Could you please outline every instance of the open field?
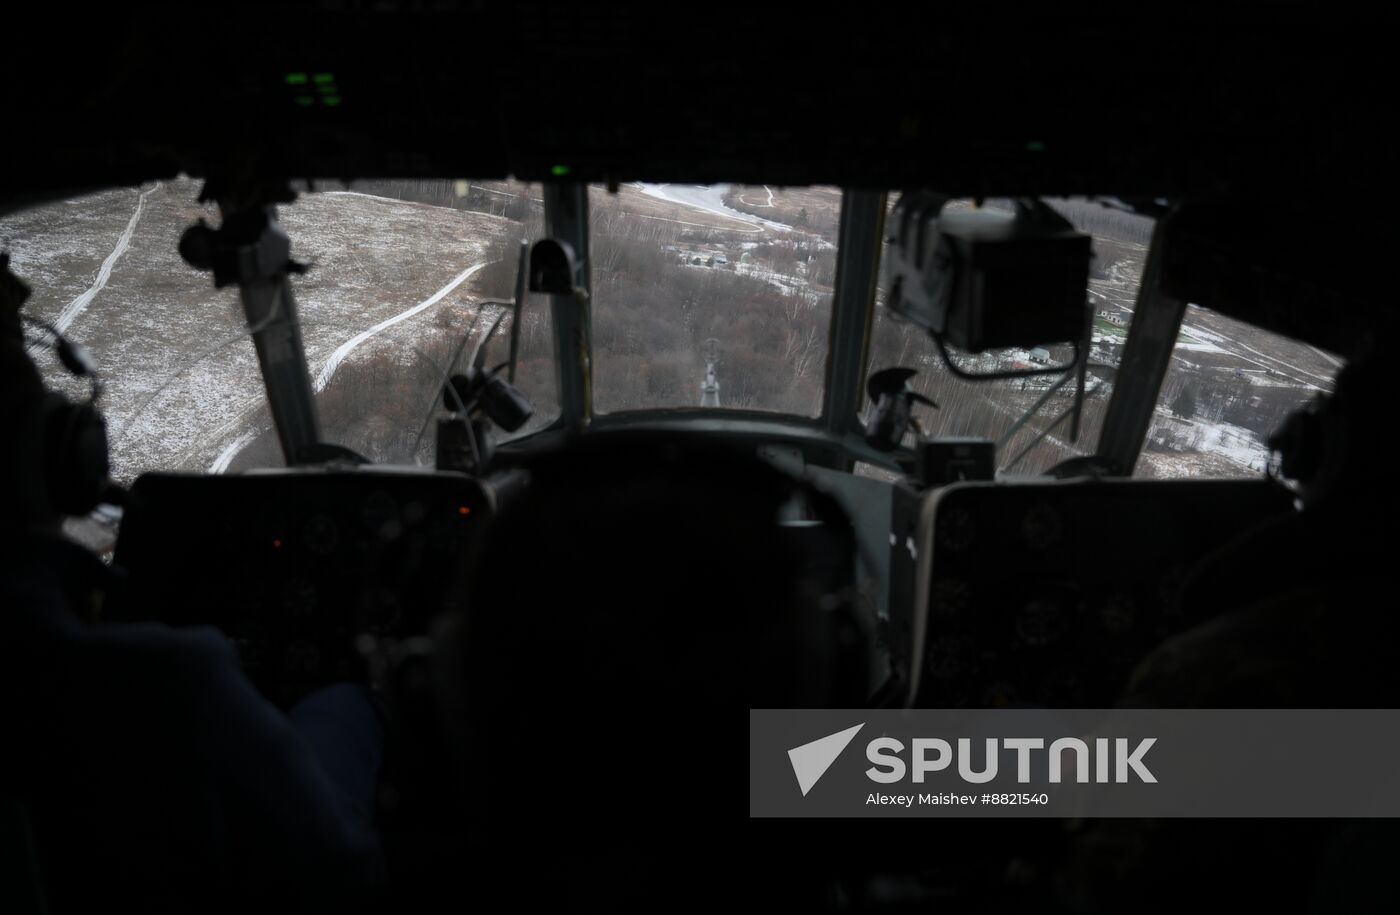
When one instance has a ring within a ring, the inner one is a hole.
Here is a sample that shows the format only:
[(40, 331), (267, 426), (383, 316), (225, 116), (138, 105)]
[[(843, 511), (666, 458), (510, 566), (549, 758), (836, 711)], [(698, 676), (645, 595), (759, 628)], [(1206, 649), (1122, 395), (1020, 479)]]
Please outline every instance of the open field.
[[(70, 322), (66, 332), (93, 351), (107, 387), (102, 404), (108, 422), (115, 476), (124, 481), (149, 468), (203, 470), (214, 466), (229, 446), (269, 428), (261, 380), (235, 288), (215, 290), (211, 278), (184, 265), (175, 249), (181, 233), (199, 217), (213, 214), (197, 204), (198, 182), (175, 181), (144, 189), (113, 191), (31, 210), (0, 222), (0, 234), (10, 238), (16, 272), (35, 288), (27, 312), (54, 321), (95, 282), (102, 259), (112, 251), (144, 193), (144, 207), (128, 244), (100, 290)], [(282, 220), (293, 240), (293, 257), (311, 263), (311, 271), (293, 282), (312, 376), (321, 375), (333, 354), (364, 330), (416, 307), (472, 266), (488, 263), (494, 242), (507, 234), (507, 222), (467, 212), (441, 211), (431, 220), (421, 218), (426, 206), (348, 194), (310, 195), (283, 209)], [(465, 323), (464, 311), (479, 293), (468, 279), (430, 308), (386, 329), (357, 348), (369, 354), (379, 347), (409, 340), (443, 314)], [(44, 351), (35, 352), (50, 378), (62, 385), (62, 376)], [(358, 354), (341, 352), (339, 366), (352, 364)], [(326, 374), (324, 388), (335, 388), (335, 370)]]
[[(836, 189), (623, 184), (615, 193), (591, 190), (595, 403), (601, 411), (696, 406), (705, 370), (701, 342), (717, 339), (721, 406), (815, 415), (821, 404), (840, 197)], [(198, 182), (179, 180), (47, 205), (0, 219), (18, 274), (34, 287), (29, 313), (58, 322), (94, 352), (107, 384), (105, 400), (116, 477), (127, 481), (146, 468), (228, 471), (281, 462), (236, 289), (214, 290), (210, 277), (186, 267), (175, 252), (180, 233), (198, 219), (218, 216), (196, 202)], [(431, 460), (430, 440), (418, 441), (452, 347), (475, 319), (477, 299), (510, 296), (518, 243), (542, 233), (540, 189), (509, 182), (367, 182), (350, 190), (307, 194), (281, 212), (296, 257), (312, 267), (293, 283), (326, 438), (382, 461)], [(1053, 394), (1021, 431), (1006, 434), (1051, 384), (1048, 378), (972, 384), (952, 377), (923, 333), (878, 311), (869, 367), (908, 365), (921, 371), (915, 385), (942, 405), (920, 414), (931, 434), (1003, 438), (1003, 462), (1029, 449), (1013, 469), (1032, 473), (1093, 448), (1136, 297), (1151, 224), (1088, 204), (1070, 203), (1063, 210), (1095, 235), (1089, 297), (1096, 314), (1093, 360), (1082, 436), (1070, 442), (1070, 385)], [(1337, 359), (1201, 309), (1190, 308), (1138, 473), (1153, 476), (1252, 474), (1262, 467), (1267, 436), (1289, 410), (1331, 382)], [(536, 429), (556, 414), (549, 305), (531, 298), (524, 317), (520, 384), (537, 404)], [(966, 358), (980, 371), (1032, 365), (1028, 350)], [(38, 353), (54, 384), (78, 394), (42, 350)]]

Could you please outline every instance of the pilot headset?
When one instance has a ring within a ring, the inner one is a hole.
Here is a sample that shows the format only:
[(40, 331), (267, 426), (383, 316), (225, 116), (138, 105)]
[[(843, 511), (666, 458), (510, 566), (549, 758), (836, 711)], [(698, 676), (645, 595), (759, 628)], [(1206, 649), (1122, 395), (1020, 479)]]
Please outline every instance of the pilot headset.
[[(53, 324), (20, 313), (25, 347), (49, 346), (67, 371), (75, 377), (88, 379), (89, 385), (88, 398), (75, 403), (57, 391), (45, 390), (38, 406), (40, 417), (38, 426), (44, 476), (49, 506), (59, 513), (67, 515), (86, 515), (100, 502), (108, 486), (109, 465), (105, 423), (96, 407), (103, 388), (94, 363), (82, 347), (66, 338)], [(9, 272), (9, 254), (0, 252), (0, 272), (6, 280), (7, 296), (21, 302), (28, 297), (29, 289)]]
[(1375, 345), (1373, 339), (1366, 339), (1334, 380), (1332, 393), (1320, 392), (1294, 412), (1267, 441), (1275, 460), (1270, 468), (1279, 476), (1295, 482), (1305, 502), (1315, 504), (1331, 500), (1342, 492), (1351, 490), (1359, 477), (1366, 476), (1367, 462), (1382, 454), (1377, 427), (1385, 423), (1382, 391), (1389, 390), (1380, 374), (1380, 363), (1375, 357)]

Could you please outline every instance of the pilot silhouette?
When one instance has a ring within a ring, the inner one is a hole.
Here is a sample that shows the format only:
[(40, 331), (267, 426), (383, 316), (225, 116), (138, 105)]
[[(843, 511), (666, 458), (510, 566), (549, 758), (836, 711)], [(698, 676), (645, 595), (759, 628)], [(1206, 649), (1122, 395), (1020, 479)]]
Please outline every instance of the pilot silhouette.
[(243, 676), (231, 645), (213, 628), (93, 622), (92, 608), (121, 574), (61, 535), (62, 469), (74, 456), (53, 452), (70, 447), (79, 409), (46, 390), (28, 352), (19, 307), (29, 290), (8, 271), (8, 258), (0, 255), (0, 534), (0, 617), (6, 629), (3, 663), (6, 745), (0, 766), (0, 819), (9, 818), (37, 851), (26, 878), (9, 858), (4, 882), (27, 882), (38, 888), (48, 911), (90, 911), (117, 906), (139, 911), (246, 911), (254, 905), (317, 910), (344, 910), (364, 905), (384, 882), (382, 851), (370, 818), (382, 748), (382, 728), (365, 690), (345, 683), (311, 695), (285, 715), (265, 700)]
[[(1400, 665), (1400, 622), (1382, 597), (1393, 580), (1395, 490), (1385, 478), (1391, 454), (1388, 369), (1373, 338), (1367, 338), (1335, 379), (1332, 395), (1321, 395), (1293, 415), (1269, 443), (1281, 456), (1279, 473), (1297, 483), (1300, 509), (1267, 520), (1202, 562), (1185, 584), (1179, 609), (1206, 616), (1205, 621), (1157, 646), (1139, 665), (1119, 703), (1132, 708), (1391, 708), (1400, 698), (1395, 672)], [(1252, 910), (1345, 911), (1395, 911), (1400, 895), (1387, 867), (1400, 845), (1395, 820), (1282, 819), (1148, 822), (1119, 819), (1084, 822), (1059, 880), (1074, 911), (1179, 912), (1208, 885), (1216, 907), (1230, 907), (1243, 898)]]

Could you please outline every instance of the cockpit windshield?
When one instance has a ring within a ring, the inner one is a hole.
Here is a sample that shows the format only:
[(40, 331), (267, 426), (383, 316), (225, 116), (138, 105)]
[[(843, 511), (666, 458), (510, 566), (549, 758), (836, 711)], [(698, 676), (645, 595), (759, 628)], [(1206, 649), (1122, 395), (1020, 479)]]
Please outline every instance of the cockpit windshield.
[[(184, 178), (92, 194), (29, 209), (0, 219), (0, 238), (11, 251), (13, 268), (33, 289), (25, 313), (52, 324), (92, 352), (105, 385), (101, 405), (107, 421), (113, 477), (124, 484), (146, 471), (230, 472), (284, 463), (236, 286), (215, 289), (209, 274), (189, 267), (177, 252), (182, 233), (200, 218), (219, 223), (216, 207), (196, 204), (202, 182)], [(323, 439), (351, 449), (373, 462), (433, 464), (433, 430), (421, 434), (438, 400), (451, 354), (466, 333), (472, 334), (467, 356), (502, 309), (477, 306), (485, 298), (509, 299), (513, 292), (520, 243), (542, 235), (542, 209), (524, 185), (431, 181), (368, 181), (302, 190), (295, 203), (279, 207), (279, 218), (291, 241), (291, 257), (307, 269), (291, 281)], [(558, 417), (550, 310), (544, 296), (531, 296), (523, 307), (516, 384), (534, 402), (534, 415), (516, 436), (542, 428)], [(44, 349), (33, 354), (50, 384), (74, 396), (83, 392)], [(488, 350), (493, 366), (506, 358), (509, 315)]]
[[(831, 348), (861, 346), (861, 340), (831, 338), (842, 198), (839, 188), (630, 183), (588, 190), (592, 408), (595, 414), (697, 409), (756, 412), (805, 421), (822, 415)], [(433, 464), (433, 420), (446, 374), (468, 357), (498, 317), (504, 319), (486, 354), (492, 367), (507, 360), (511, 309), (482, 302), (513, 296), (522, 244), (545, 236), (541, 187), (508, 181), (384, 180), (299, 188), (298, 200), (278, 209), (296, 260), (308, 268), (291, 281), (323, 438), (378, 463)], [(11, 252), (15, 271), (34, 288), (26, 313), (51, 323), (93, 352), (102, 375), (114, 479), (126, 484), (145, 471), (231, 472), (284, 463), (236, 286), (215, 289), (208, 273), (192, 269), (177, 253), (181, 233), (201, 218), (218, 223), (217, 208), (199, 204), (200, 181), (180, 178), (47, 204), (0, 218), (0, 240)], [(1094, 452), (1130, 328), (1153, 222), (1092, 201), (1050, 202), (1094, 242), (1088, 289), (1094, 317), (1077, 438), (1072, 415), (1077, 379), (1056, 373), (970, 383), (951, 371), (925, 331), (897, 320), (885, 307), (886, 284), (880, 284), (863, 362), (867, 372), (900, 366), (918, 370), (910, 385), (940, 405), (916, 410), (924, 434), (995, 439), (1000, 471), (1028, 475)], [(1264, 441), (1281, 416), (1330, 382), (1336, 358), (1194, 308), (1189, 310), (1137, 474), (1258, 475), (1268, 454)], [(535, 406), (531, 419), (504, 439), (547, 428), (561, 416), (553, 307), (550, 297), (531, 294), (522, 307), (515, 384)], [(1070, 347), (1050, 345), (953, 357), (963, 369), (977, 373), (1033, 370), (1071, 362)], [(33, 352), (50, 384), (75, 396), (84, 393), (45, 350)], [(452, 361), (465, 336), (465, 356)]]
[(619, 187), (615, 195), (595, 186), (590, 194), (593, 298), (594, 408), (600, 414), (641, 409), (700, 407), (773, 412), (808, 417), (821, 415), (842, 194), (835, 188), (778, 189), (765, 186), (653, 184), (634, 183)]

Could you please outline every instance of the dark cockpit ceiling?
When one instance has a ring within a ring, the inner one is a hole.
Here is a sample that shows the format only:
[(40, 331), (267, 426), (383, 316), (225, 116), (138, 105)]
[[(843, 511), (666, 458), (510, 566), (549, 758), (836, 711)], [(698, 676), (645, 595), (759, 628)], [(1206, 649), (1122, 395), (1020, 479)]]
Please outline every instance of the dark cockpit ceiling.
[[(889, 189), (931, 186), (954, 195), (1101, 195), (1147, 210), (1186, 200), (1208, 206), (1179, 247), (1197, 264), (1221, 252), (1254, 271), (1236, 287), (1237, 314), (1335, 347), (1339, 342), (1295, 317), (1261, 316), (1247, 303), (1280, 284), (1328, 290), (1346, 307), (1387, 297), (1379, 271), (1337, 271), (1338, 258), (1381, 253), (1375, 196), (1389, 147), (1389, 29), (1302, 4), (1147, 10), (1135, 4), (1057, 4), (1010, 13), (973, 4), (767, 8), (753, 4), (595, 4), (478, 0), (471, 2), (337, 2), (156, 8), (128, 5), (73, 15), (50, 9), (37, 23), (11, 25), (2, 67), (7, 116), (0, 212), (88, 187), (130, 184), (180, 173), (228, 180), (413, 176), (588, 181), (751, 182)], [(1199, 276), (1180, 293), (1221, 285), (1215, 276)]]
[[(479, 1), (426, 3), (336, 2), (153, 9), (130, 5), (27, 27), (10, 24), (4, 81), (10, 120), (4, 196), (70, 182), (129, 182), (179, 170), (203, 175), (255, 155), (263, 167), (301, 176), (559, 177), (557, 167), (582, 180), (752, 181), (887, 188), (934, 183), (953, 194), (1087, 193), (1174, 198), (1230, 186), (1336, 186), (1358, 177), (1346, 164), (1378, 160), (1389, 101), (1384, 30), (1285, 4), (1145, 13), (1136, 5), (1086, 3), (1007, 13), (960, 5), (774, 9), (752, 4), (595, 4)], [(313, 80), (330, 74), (333, 93)]]

